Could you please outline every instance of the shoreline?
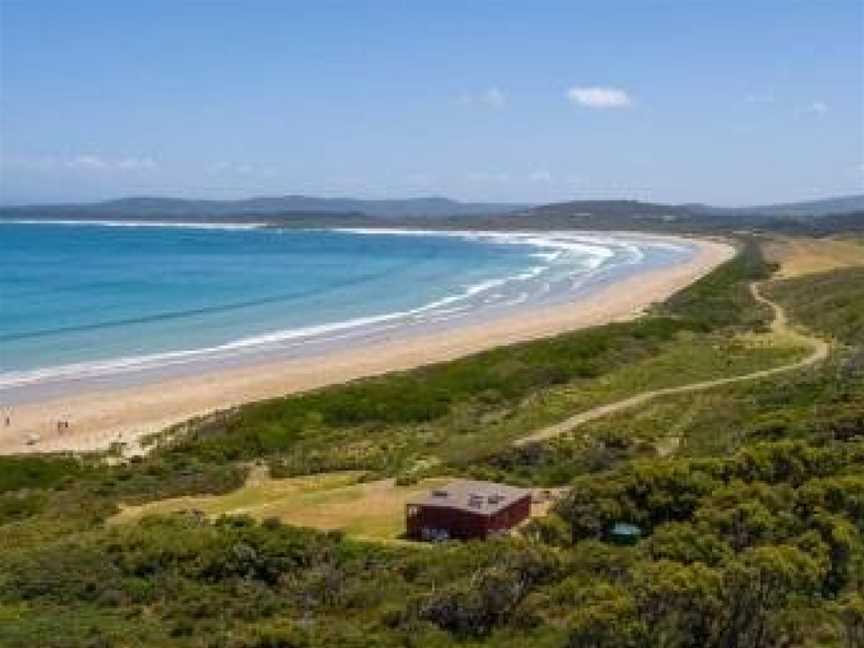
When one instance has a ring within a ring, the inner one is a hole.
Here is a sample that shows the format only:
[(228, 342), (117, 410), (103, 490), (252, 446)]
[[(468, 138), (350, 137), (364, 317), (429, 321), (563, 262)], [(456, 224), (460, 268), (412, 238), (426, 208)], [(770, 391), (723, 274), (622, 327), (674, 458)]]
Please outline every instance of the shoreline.
[[(609, 322), (633, 319), (649, 307), (699, 279), (735, 254), (733, 246), (726, 241), (685, 237), (699, 249), (690, 261), (668, 268), (655, 269), (614, 282), (572, 302), (550, 306), (539, 306), (531, 310), (482, 322), (469, 323), (454, 330), (420, 333), (391, 340), (371, 342), (361, 348), (336, 350), (316, 356), (262, 362), (243, 367), (229, 368), (133, 386), (100, 388), (70, 396), (14, 406), (11, 425), (0, 427), (0, 454), (71, 451), (80, 452), (104, 450), (117, 441), (133, 446), (137, 439), (197, 416), (253, 401), (309, 390), (361, 378), (453, 359), (495, 347), (535, 339)], [(57, 421), (68, 420), (69, 428), (58, 432)]]

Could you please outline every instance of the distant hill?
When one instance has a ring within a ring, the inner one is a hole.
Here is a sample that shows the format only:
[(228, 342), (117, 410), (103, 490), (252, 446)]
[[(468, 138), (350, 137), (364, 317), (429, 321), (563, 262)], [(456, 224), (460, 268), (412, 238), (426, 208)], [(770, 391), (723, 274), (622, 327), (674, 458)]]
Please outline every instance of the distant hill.
[[(588, 229), (674, 231), (691, 230), (726, 230), (739, 228), (745, 221), (735, 215), (717, 215), (695, 211), (687, 206), (652, 203), (630, 200), (607, 200), (603, 201), (575, 201), (550, 204), (483, 219), (484, 226), (495, 227), (518, 227), (552, 229)], [(759, 218), (760, 223), (768, 218)]]
[(735, 214), (756, 214), (781, 218), (794, 218), (798, 219), (817, 218), (833, 214), (847, 213), (864, 211), (864, 194), (854, 195), (798, 202), (751, 206), (738, 208), (721, 208), (698, 204), (684, 205), (693, 212), (730, 215)]
[(815, 224), (815, 227), (825, 233), (838, 232), (864, 232), (864, 210), (861, 210), (853, 212), (836, 214), (830, 214), (818, 219)]
[(508, 212), (526, 206), (500, 203), (466, 203), (440, 197), (382, 200), (368, 200), (349, 198), (324, 198), (296, 195), (265, 197), (236, 200), (198, 200), (152, 197), (134, 197), (97, 203), (37, 205), (0, 207), (0, 217), (65, 218), (99, 218), (188, 219), (247, 220), (254, 216), (268, 217), (286, 214), (299, 214), (360, 215), (368, 217), (394, 219), (433, 217), (464, 216)]
[(864, 208), (835, 213), (827, 210), (833, 205), (840, 209), (864, 200), (864, 196), (772, 206), (739, 208), (718, 208), (702, 205), (671, 205), (628, 200), (612, 201), (574, 201), (550, 204), (482, 219), (483, 227), (518, 227), (552, 229), (586, 229), (639, 230), (675, 232), (725, 232), (737, 230), (766, 230), (805, 234), (821, 234), (833, 232), (864, 230)]
[(530, 214), (537, 218), (565, 216), (575, 220), (589, 221), (604, 220), (657, 220), (670, 222), (690, 218), (694, 215), (688, 207), (628, 200), (603, 200), (601, 201), (574, 201), (549, 204), (522, 211), (523, 214)]

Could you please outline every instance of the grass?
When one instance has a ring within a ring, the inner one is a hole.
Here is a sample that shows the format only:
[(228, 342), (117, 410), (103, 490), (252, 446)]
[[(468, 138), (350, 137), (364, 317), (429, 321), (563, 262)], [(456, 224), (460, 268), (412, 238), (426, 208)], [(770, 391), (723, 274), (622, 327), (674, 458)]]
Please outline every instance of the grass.
[(409, 486), (397, 486), (392, 479), (361, 482), (364, 473), (356, 471), (337, 472), (292, 478), (272, 479), (264, 468), (257, 467), (252, 470), (246, 483), (239, 489), (224, 495), (188, 496), (155, 501), (141, 505), (124, 506), (118, 514), (109, 520), (110, 524), (130, 523), (148, 515), (194, 511), (198, 511), (210, 517), (225, 515), (246, 515), (259, 520), (275, 518), (284, 523), (327, 531), (338, 530), (356, 538), (380, 541), (394, 541), (404, 534), (404, 514), (406, 501), (448, 480), (443, 478), (425, 480)]
[(830, 238), (776, 237), (766, 242), (764, 247), (768, 260), (780, 264), (780, 278), (790, 278), (825, 272), (837, 269), (864, 266), (864, 248), (861, 244), (863, 240)]

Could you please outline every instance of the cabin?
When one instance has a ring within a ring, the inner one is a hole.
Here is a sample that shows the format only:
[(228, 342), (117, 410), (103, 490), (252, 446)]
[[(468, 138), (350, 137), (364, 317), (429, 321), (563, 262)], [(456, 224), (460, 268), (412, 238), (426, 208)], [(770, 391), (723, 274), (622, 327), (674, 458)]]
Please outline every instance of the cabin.
[(414, 540), (437, 541), (452, 539), (484, 539), (497, 534), (503, 534), (529, 517), (531, 512), (531, 491), (499, 483), (470, 480), (455, 480), (407, 503), (406, 508), (406, 520), (407, 536)]

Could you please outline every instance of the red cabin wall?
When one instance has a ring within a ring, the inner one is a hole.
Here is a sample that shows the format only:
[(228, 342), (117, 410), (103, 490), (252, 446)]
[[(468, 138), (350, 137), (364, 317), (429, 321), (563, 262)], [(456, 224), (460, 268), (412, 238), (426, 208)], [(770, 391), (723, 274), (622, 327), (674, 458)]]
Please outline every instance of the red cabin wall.
[(508, 506), (489, 518), (488, 532), (504, 531), (514, 527), (530, 516), (531, 498), (529, 494), (524, 497), (515, 501)]
[(447, 507), (421, 506), (415, 515), (406, 517), (407, 536), (416, 539), (423, 539), (423, 529), (433, 529), (446, 530), (450, 538), (461, 539), (486, 538), (489, 534), (508, 530), (530, 516), (531, 496), (527, 495), (492, 515), (485, 515)]

